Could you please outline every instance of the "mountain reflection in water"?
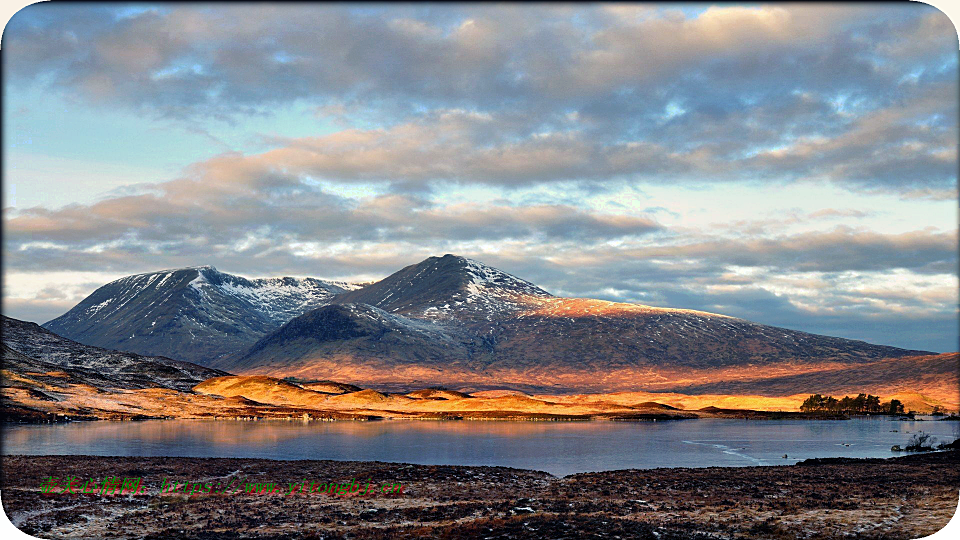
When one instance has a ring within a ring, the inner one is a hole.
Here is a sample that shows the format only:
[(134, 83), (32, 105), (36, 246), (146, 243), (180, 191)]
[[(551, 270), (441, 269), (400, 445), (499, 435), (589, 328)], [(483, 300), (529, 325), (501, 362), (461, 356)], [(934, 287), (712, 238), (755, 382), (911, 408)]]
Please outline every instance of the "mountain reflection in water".
[(957, 422), (890, 420), (882, 417), (841, 421), (768, 421), (711, 419), (659, 422), (408, 421), (342, 422), (159, 420), (136, 422), (80, 422), (61, 425), (9, 425), (4, 428), (4, 454), (24, 454), (228, 457), (283, 459), (324, 459), (405, 462), (423, 464), (503, 466), (541, 470), (560, 475), (582, 472), (632, 468), (783, 465), (814, 457), (890, 457), (892, 444), (904, 445), (913, 433), (922, 430), (947, 443), (960, 435)]

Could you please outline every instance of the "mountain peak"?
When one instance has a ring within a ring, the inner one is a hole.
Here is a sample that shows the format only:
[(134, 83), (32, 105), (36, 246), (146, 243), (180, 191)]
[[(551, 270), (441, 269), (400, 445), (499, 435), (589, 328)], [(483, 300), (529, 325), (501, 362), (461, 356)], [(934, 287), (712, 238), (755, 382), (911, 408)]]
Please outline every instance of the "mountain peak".
[(462, 314), (471, 312), (480, 313), (487, 317), (505, 310), (511, 311), (528, 297), (546, 298), (551, 296), (548, 292), (527, 281), (475, 260), (452, 254), (446, 254), (440, 257), (430, 257), (416, 264), (408, 266), (382, 280), (356, 291), (349, 292), (335, 299), (336, 303), (361, 303), (375, 306), (389, 312), (416, 313), (433, 318), (442, 318), (455, 312)]
[(209, 265), (200, 265), (196, 266), (190, 266), (158, 270), (138, 273), (125, 276), (114, 281), (128, 280), (148, 276), (152, 276), (162, 274), (178, 274), (193, 271), (199, 272), (204, 271), (216, 273), (220, 273), (215, 266)]
[(455, 265), (467, 278), (466, 288), (477, 294), (479, 287), (505, 290), (524, 295), (543, 297), (548, 297), (552, 296), (544, 290), (530, 282), (514, 276), (494, 267), (473, 259), (457, 255), (447, 254), (439, 259), (440, 263)]
[(220, 273), (215, 266), (209, 265), (201, 265), (199, 266), (187, 267), (186, 269), (196, 270), (202, 272), (207, 272)]

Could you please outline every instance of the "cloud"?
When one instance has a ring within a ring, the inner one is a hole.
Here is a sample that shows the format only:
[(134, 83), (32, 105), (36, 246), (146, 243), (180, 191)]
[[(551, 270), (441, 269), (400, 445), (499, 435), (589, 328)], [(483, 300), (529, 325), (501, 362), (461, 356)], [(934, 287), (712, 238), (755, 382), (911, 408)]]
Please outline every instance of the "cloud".
[(825, 178), (834, 181), (875, 188), (880, 186), (908, 192), (924, 187), (945, 189), (956, 184), (957, 151), (956, 114), (956, 81), (927, 87), (912, 100), (865, 113), (850, 124), (848, 129), (831, 138), (815, 137), (801, 139), (785, 147), (762, 151), (746, 161), (745, 165), (772, 174), (786, 174), (800, 177)]
[[(638, 141), (605, 144), (591, 139), (586, 133), (576, 130), (528, 133), (511, 118), (460, 110), (434, 111), (420, 119), (386, 128), (344, 130), (325, 136), (282, 140), (282, 146), (258, 155), (234, 160), (231, 167), (247, 167), (255, 164), (264, 169), (282, 168), (291, 173), (327, 180), (420, 184), (433, 182), (472, 183), (509, 186), (577, 180), (604, 180), (635, 175), (674, 177), (679, 173), (706, 172), (697, 153), (679, 154), (653, 143)], [(211, 170), (224, 169), (223, 175), (246, 176), (247, 170), (236, 171), (222, 163), (212, 162), (204, 165)]]
[(771, 78), (787, 76), (789, 81), (847, 86), (864, 75), (872, 85), (884, 70), (870, 62), (869, 54), (901, 65), (941, 57), (957, 50), (955, 34), (946, 16), (926, 6), (887, 8), (843, 6), (712, 6), (694, 18), (672, 9), (641, 9), (643, 16), (607, 7), (447, 6), (443, 9), (396, 6), (389, 9), (359, 9), (338, 6), (244, 5), (207, 6), (165, 5), (123, 17), (109, 7), (70, 9), (36, 4), (17, 14), (8, 29), (9, 73), (20, 79), (50, 76), (56, 84), (78, 89), (91, 99), (113, 98), (134, 106), (156, 108), (170, 114), (223, 113), (233, 107), (250, 108), (308, 97), (372, 100), (428, 100), (437, 105), (469, 102), (487, 110), (535, 100), (564, 105), (609, 96), (626, 88), (652, 90), (721, 66), (738, 77), (717, 79), (716, 90), (763, 81), (766, 92)]
[(56, 301), (44, 299), (15, 299), (5, 298), (3, 301), (3, 313), (8, 316), (19, 319), (41, 324), (53, 319), (61, 315), (73, 307), (77, 302), (60, 300)]
[(174, 259), (233, 250), (248, 256), (261, 255), (294, 245), (388, 243), (405, 242), (427, 245), (442, 243), (521, 240), (543, 242), (603, 242), (653, 234), (663, 229), (653, 218), (640, 215), (589, 212), (575, 206), (560, 204), (536, 204), (516, 205), (506, 202), (483, 204), (442, 203), (410, 195), (385, 194), (359, 199), (344, 198), (317, 187), (307, 186), (280, 174), (266, 178), (255, 174), (242, 181), (251, 166), (224, 157), (216, 165), (206, 164), (195, 179), (184, 178), (155, 186), (155, 192), (111, 198), (89, 205), (70, 205), (54, 211), (40, 207), (15, 211), (8, 209), (4, 242), (10, 262), (16, 267), (38, 269), (45, 266), (83, 268), (100, 265), (106, 268), (127, 268), (145, 253)]
[(854, 217), (859, 218), (871, 215), (871, 212), (853, 209), (839, 209), (828, 208), (816, 211), (809, 214), (808, 218), (813, 219), (826, 219), (835, 218)]
[(828, 231), (816, 231), (765, 238), (761, 237), (738, 238), (720, 237), (706, 237), (699, 241), (688, 241), (671, 245), (645, 246), (633, 249), (602, 247), (584, 254), (584, 260), (606, 260), (626, 258), (653, 260), (673, 259), (706, 261), (716, 265), (729, 265), (797, 271), (837, 272), (850, 271), (871, 271), (903, 268), (922, 273), (952, 273), (957, 269), (957, 231), (920, 230), (896, 234), (885, 234), (840, 226)]
[(333, 179), (392, 183), (399, 188), (422, 191), (429, 181), (507, 185), (576, 180), (599, 182), (628, 178), (632, 182), (678, 182), (724, 180), (779, 182), (818, 177), (860, 189), (944, 191), (956, 180), (956, 36), (946, 16), (926, 6), (871, 7), (843, 6), (714, 6), (693, 17), (669, 8), (475, 6), (374, 8), (281, 5), (163, 6), (121, 16), (109, 6), (79, 10), (37, 4), (18, 13), (5, 34), (6, 70), (13, 84), (40, 80), (83, 100), (186, 121), (269, 113), (272, 107), (303, 100), (345, 128), (336, 134), (295, 139), (259, 157), (263, 162)]

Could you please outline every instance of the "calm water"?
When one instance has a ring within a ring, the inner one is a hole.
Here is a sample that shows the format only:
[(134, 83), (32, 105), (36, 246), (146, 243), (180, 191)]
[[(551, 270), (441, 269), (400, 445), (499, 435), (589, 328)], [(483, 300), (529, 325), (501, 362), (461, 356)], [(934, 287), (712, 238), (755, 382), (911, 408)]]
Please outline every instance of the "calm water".
[(922, 430), (947, 443), (960, 435), (960, 423), (939, 421), (900, 421), (880, 418), (841, 421), (759, 421), (712, 419), (665, 422), (555, 422), (441, 421), (316, 422), (164, 420), (136, 422), (82, 422), (59, 425), (3, 426), (3, 453), (8, 454), (79, 454), (140, 456), (249, 457), (297, 459), (373, 460), (425, 464), (492, 465), (544, 470), (556, 475), (629, 468), (780, 465), (815, 457), (890, 457), (892, 444), (905, 445), (912, 434)]

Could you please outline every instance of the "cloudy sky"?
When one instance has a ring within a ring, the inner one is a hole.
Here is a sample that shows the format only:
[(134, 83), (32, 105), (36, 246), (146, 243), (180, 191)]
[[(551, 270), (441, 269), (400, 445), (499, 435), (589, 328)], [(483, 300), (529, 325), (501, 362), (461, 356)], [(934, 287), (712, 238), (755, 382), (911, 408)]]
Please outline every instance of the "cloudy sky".
[(950, 19), (932, 7), (918, 4), (692, 5), (388, 6), (171, 4), (33, 5), (15, 15), (3, 33), (4, 313), (40, 323), (61, 314), (104, 282), (132, 273), (205, 264), (250, 277), (289, 275), (364, 280), (379, 278), (433, 254), (462, 253), (539, 284), (555, 294), (707, 310), (791, 328), (927, 350), (958, 350), (957, 247), (958, 41)]

